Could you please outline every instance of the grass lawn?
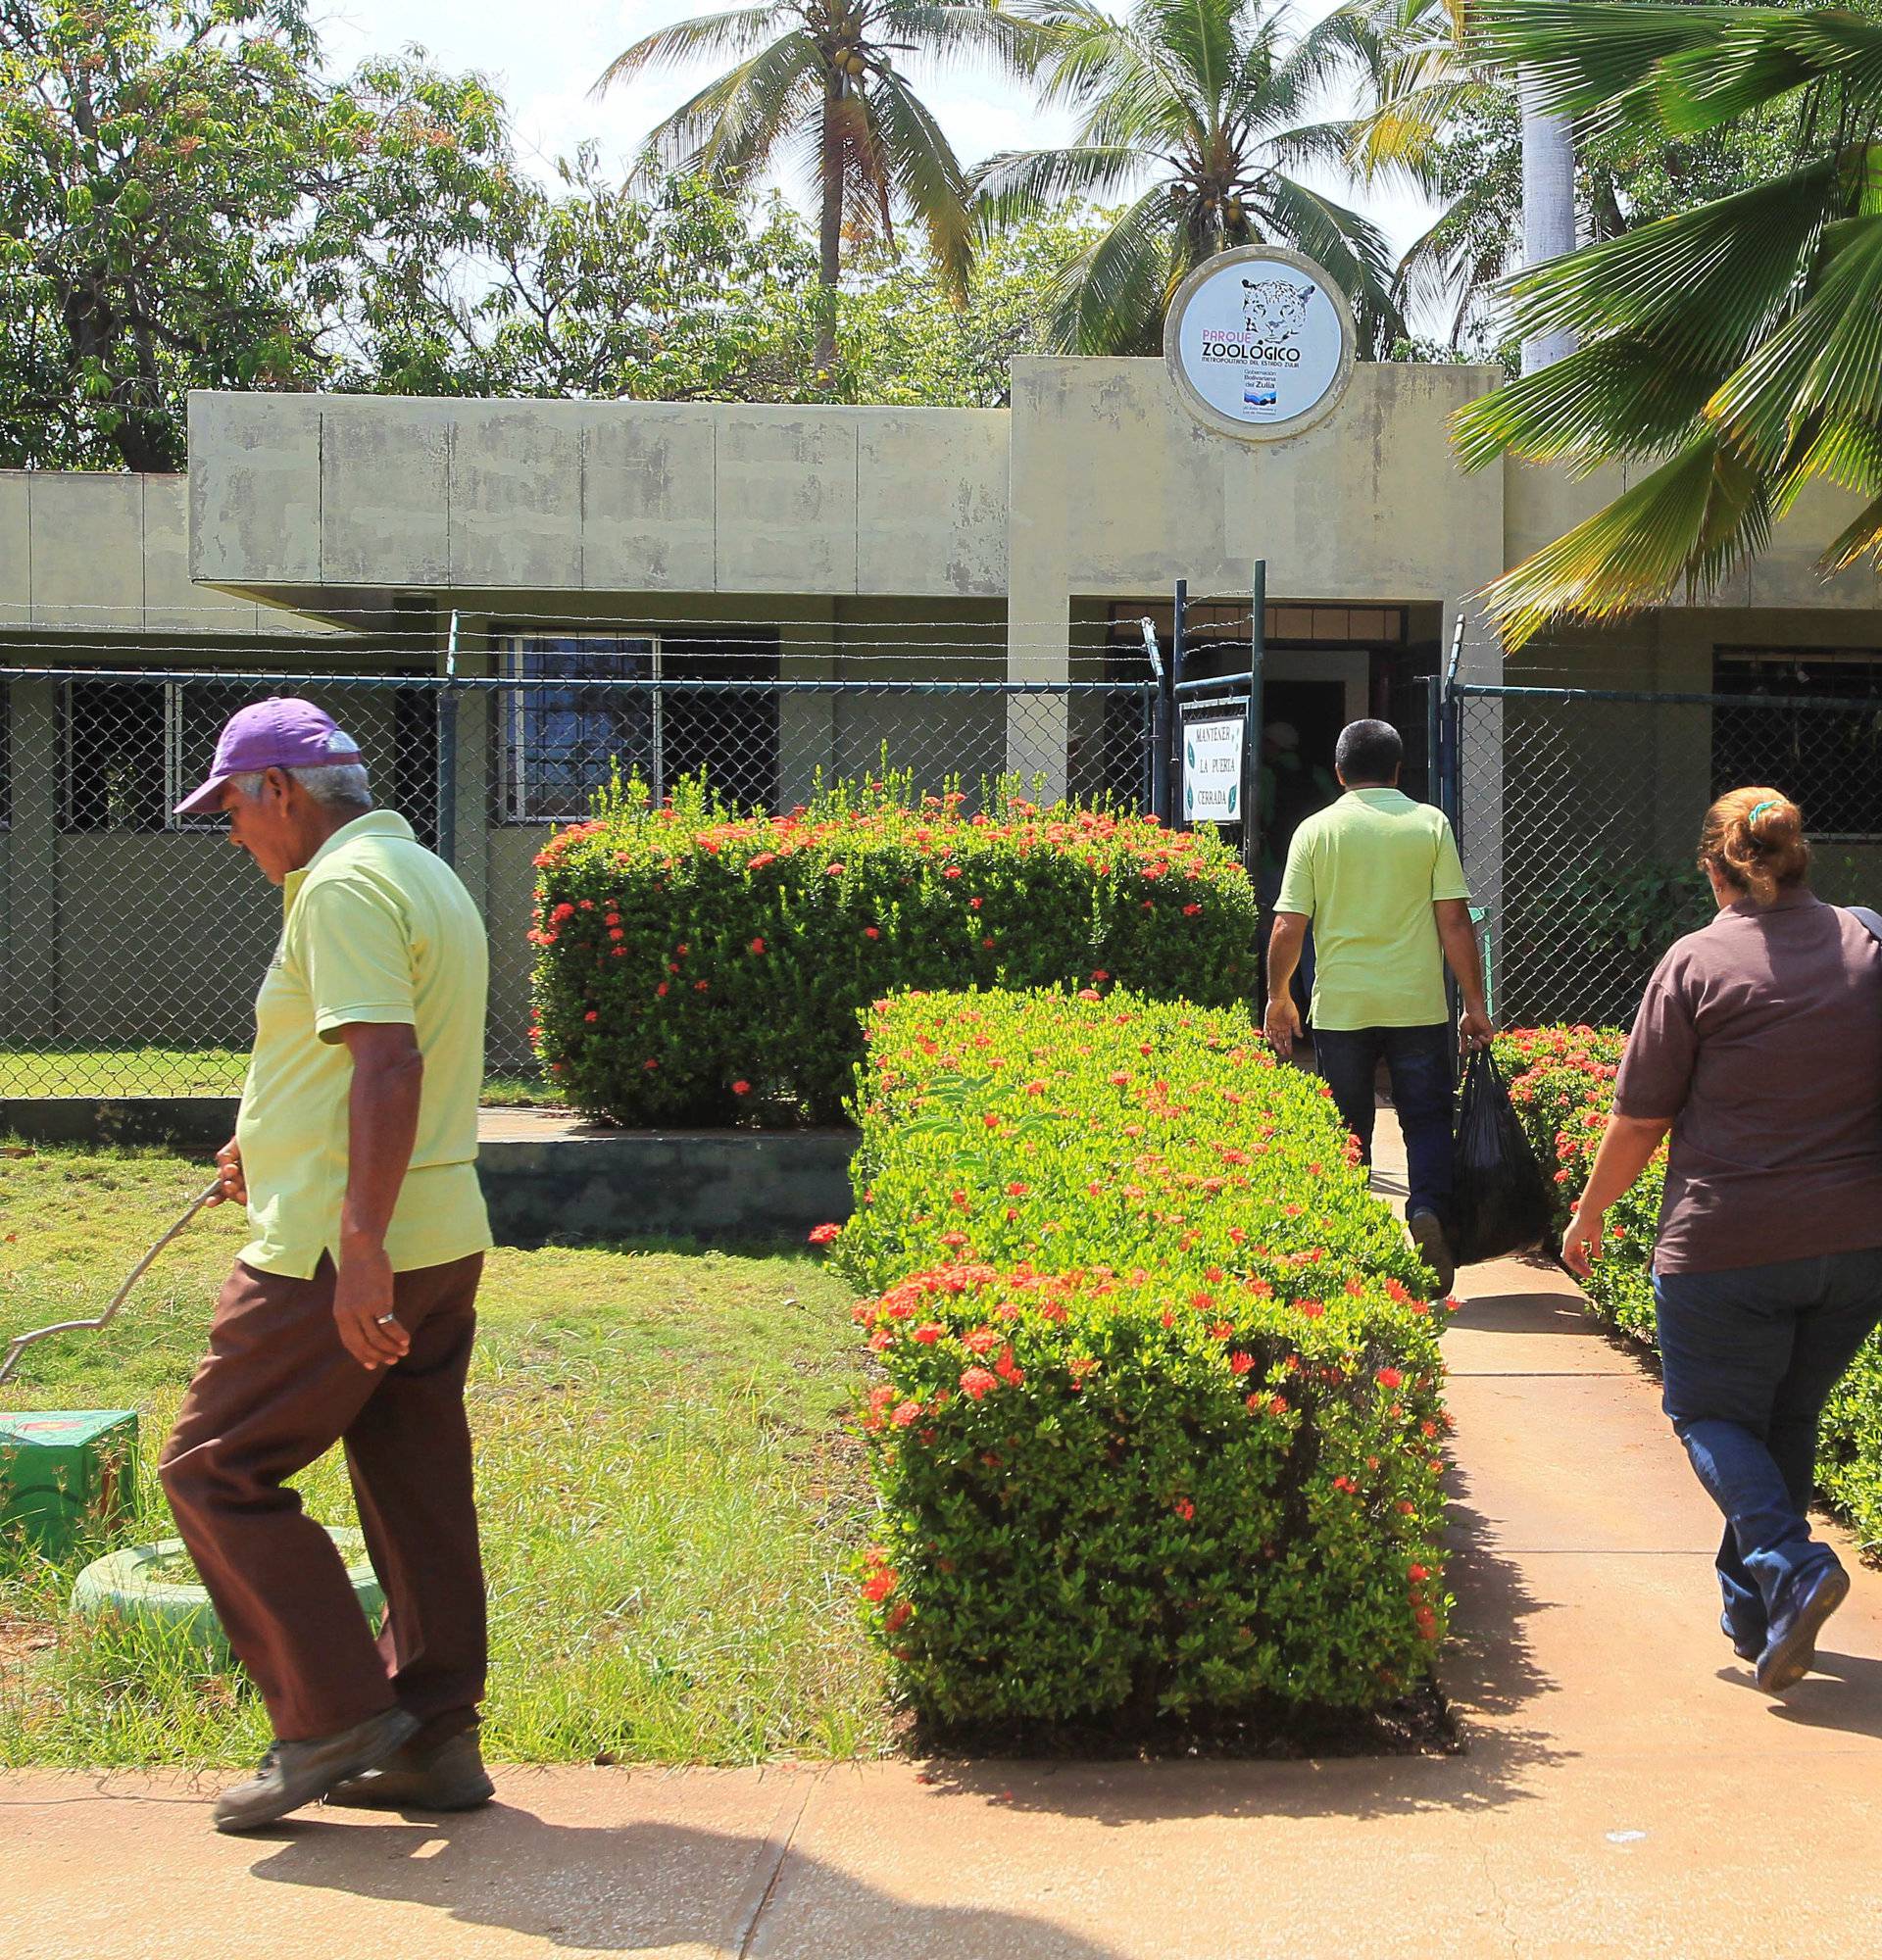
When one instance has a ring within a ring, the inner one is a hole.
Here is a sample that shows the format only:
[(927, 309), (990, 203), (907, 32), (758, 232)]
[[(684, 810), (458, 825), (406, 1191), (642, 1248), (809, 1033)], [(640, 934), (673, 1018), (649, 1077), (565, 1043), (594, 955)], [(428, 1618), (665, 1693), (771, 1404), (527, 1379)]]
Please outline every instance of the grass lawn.
[[(481, 1294), (482, 1341), (470, 1387), (492, 1613), (493, 1662), (485, 1745), (499, 1759), (733, 1763), (791, 1753), (837, 1757), (881, 1747), (888, 1735), (881, 1673), (862, 1639), (847, 1561), (867, 1531), (870, 1504), (862, 1455), (843, 1426), (862, 1375), (846, 1288), (805, 1257), (625, 1249), (493, 1252)], [(15, 1544), (0, 1549), (0, 1764), (194, 1764), (255, 1760), (268, 1740), (260, 1703), (237, 1678), (124, 1636), (94, 1636), (64, 1608), (81, 1557), (54, 1566)], [(100, 1307), (137, 1256), (202, 1184), (201, 1164), (164, 1153), (50, 1151), (0, 1160), (0, 1295), (7, 1334)], [(137, 1407), (143, 1414), (142, 1516), (112, 1544), (168, 1537), (171, 1523), (150, 1469), (202, 1345), (215, 1291), (243, 1236), (239, 1217), (210, 1212), (169, 1251), (104, 1334), (58, 1337), (31, 1351), (0, 1408)], [(333, 1525), (355, 1521), (337, 1454), (299, 1480), (311, 1513)]]
[[(248, 1063), (248, 1051), (225, 1048), (23, 1049), (0, 1047), (0, 1097), (237, 1096), (240, 1092)], [(486, 1078), (482, 1101), (493, 1105), (561, 1104), (561, 1092), (541, 1078), (495, 1074)]]

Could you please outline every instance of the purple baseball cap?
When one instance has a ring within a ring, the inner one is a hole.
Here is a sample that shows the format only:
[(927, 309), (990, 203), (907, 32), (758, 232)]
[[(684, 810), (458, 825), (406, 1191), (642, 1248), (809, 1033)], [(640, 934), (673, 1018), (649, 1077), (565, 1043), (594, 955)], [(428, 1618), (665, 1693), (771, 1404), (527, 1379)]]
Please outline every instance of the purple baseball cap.
[(219, 739), (209, 778), (175, 808), (175, 814), (197, 814), (220, 809), (223, 789), (232, 776), (276, 768), (316, 767), (356, 762), (360, 760), (360, 746), (322, 710), (306, 700), (286, 697), (266, 700), (240, 710), (225, 724)]

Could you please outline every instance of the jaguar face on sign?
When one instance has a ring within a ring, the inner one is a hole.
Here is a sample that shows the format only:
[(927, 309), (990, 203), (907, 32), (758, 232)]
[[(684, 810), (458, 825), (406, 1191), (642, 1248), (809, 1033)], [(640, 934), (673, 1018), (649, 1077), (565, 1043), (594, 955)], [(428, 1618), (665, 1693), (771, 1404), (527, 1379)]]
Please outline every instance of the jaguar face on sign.
[(1268, 342), (1279, 344), (1292, 339), (1306, 325), (1309, 303), (1316, 289), (1312, 283), (1279, 279), (1242, 280), (1245, 329)]

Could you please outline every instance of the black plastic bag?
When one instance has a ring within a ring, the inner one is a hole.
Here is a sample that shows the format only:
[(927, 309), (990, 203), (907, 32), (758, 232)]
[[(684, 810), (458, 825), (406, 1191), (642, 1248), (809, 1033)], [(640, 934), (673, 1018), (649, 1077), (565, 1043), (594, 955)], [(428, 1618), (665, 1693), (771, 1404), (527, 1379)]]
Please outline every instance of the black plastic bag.
[(1461, 1090), (1454, 1158), (1454, 1214), (1459, 1264), (1471, 1263), (1535, 1249), (1549, 1236), (1553, 1214), (1551, 1194), (1543, 1171), (1516, 1115), (1501, 1071), (1488, 1049), (1473, 1052), (1467, 1061)]

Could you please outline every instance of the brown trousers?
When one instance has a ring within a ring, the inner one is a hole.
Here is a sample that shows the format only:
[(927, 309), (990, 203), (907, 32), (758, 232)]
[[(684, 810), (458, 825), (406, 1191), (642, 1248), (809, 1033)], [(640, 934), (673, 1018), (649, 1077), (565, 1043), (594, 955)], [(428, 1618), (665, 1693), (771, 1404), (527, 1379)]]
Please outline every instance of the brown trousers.
[[(395, 1308), (412, 1341), (408, 1355), (388, 1369), (370, 1372), (344, 1350), (331, 1314), (335, 1270), (327, 1257), (309, 1281), (272, 1275), (237, 1262), (219, 1298), (206, 1353), (158, 1465), (177, 1524), (234, 1650), (260, 1689), (277, 1739), (296, 1741), (334, 1734), (399, 1704), (421, 1721), (428, 1740), (473, 1725), (486, 1679), (486, 1615), (464, 1389), (472, 1347), (481, 1253), (445, 1265), (396, 1275)], [(376, 1646), (333, 1544), (284, 1483), (338, 1442), (343, 1443), (364, 1535), (388, 1606)]]

